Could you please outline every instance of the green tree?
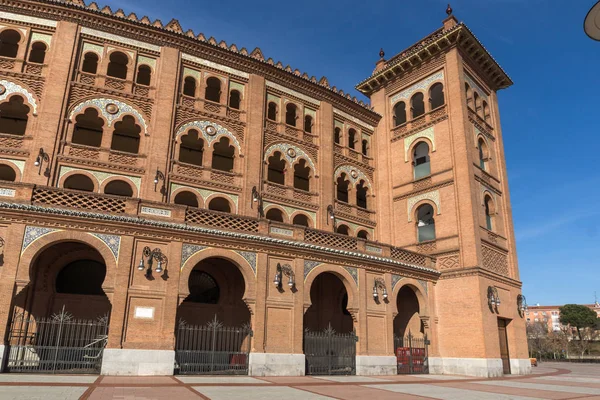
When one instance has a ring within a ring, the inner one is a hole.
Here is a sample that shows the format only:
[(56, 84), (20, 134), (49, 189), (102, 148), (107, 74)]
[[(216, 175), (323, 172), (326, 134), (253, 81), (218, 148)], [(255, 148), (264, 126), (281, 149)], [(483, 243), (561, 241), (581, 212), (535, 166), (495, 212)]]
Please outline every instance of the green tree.
[(582, 341), (581, 330), (587, 328), (595, 328), (599, 322), (596, 312), (584, 305), (568, 304), (559, 308), (560, 312), (560, 322), (564, 325), (568, 325), (576, 328), (580, 340)]

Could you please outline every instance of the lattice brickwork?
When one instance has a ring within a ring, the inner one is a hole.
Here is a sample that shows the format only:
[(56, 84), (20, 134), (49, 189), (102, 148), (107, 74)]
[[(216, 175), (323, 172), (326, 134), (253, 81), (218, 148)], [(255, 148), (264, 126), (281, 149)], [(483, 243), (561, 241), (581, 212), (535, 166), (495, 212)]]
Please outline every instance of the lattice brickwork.
[(267, 120), (265, 123), (266, 129), (269, 130), (274, 131), (272, 132), (277, 132), (277, 123), (273, 122), (274, 121)]
[(421, 126), (425, 124), (426, 123), (426, 119), (424, 115), (410, 121), (412, 122), (411, 123), (411, 128), (416, 128)]
[(357, 208), (357, 215), (360, 219), (361, 218), (369, 220), (371, 219), (371, 213), (365, 210), (363, 210), (359, 208), (358, 210)]
[(349, 206), (344, 204), (338, 203), (337, 202), (336, 207), (340, 212), (348, 214), (352, 214), (352, 208)]
[(286, 196), (287, 194), (287, 188), (272, 184), (268, 184), (267, 187), (267, 193), (283, 196)]
[(446, 106), (443, 106), (430, 114), (430, 120), (436, 120), (443, 117), (447, 115), (447, 110)]
[(391, 247), (391, 258), (400, 261), (415, 265), (426, 266), (426, 260), (427, 260), (426, 256), (420, 254), (407, 251), (396, 247)]
[(182, 105), (185, 107), (194, 108), (195, 106), (195, 100), (196, 99), (184, 96), (182, 98)]
[(299, 138), (299, 131), (295, 128), (288, 126), (286, 126), (285, 129), (285, 133), (296, 138)]
[(80, 75), (79, 79), (80, 83), (90, 85), (95, 85), (95, 81), (96, 79), (94, 75), (87, 74), (83, 73), (80, 73)]
[(354, 151), (350, 150), (348, 153), (349, 157), (355, 160), (358, 160), (358, 153)]
[(15, 61), (11, 59), (1, 58), (0, 59), (0, 69), (6, 69), (10, 70), (14, 69), (15, 65)]
[(305, 229), (305, 241), (312, 243), (326, 246), (351, 250), (357, 250), (357, 239), (344, 235), (333, 234), (310, 229)]
[(26, 73), (36, 75), (41, 75), (42, 73), (43, 65), (37, 64), (27, 64), (26, 67)]
[(23, 145), (23, 138), (21, 137), (14, 137), (0, 136), (0, 148), (21, 148)]
[(213, 171), (211, 171), (211, 180), (214, 181), (227, 184), (234, 185), (235, 183), (235, 177), (231, 175), (225, 174), (219, 172)]
[(149, 96), (150, 91), (149, 87), (145, 86), (136, 86), (134, 90), (134, 93), (137, 95), (147, 97)]
[(125, 90), (126, 81), (121, 80), (109, 77), (106, 77), (105, 84), (105, 86), (111, 89), (120, 90)]
[(92, 159), (96, 160), (99, 159), (100, 154), (99, 150), (85, 148), (75, 147), (70, 147), (69, 151), (69, 155), (75, 157), (83, 158), (88, 159)]
[(189, 165), (185, 165), (179, 164), (177, 166), (177, 173), (182, 175), (189, 176), (197, 178), (202, 178), (204, 172), (202, 168)]
[(241, 119), (241, 114), (239, 111), (229, 108), (227, 110), (227, 116), (232, 119), (239, 120)]
[(408, 130), (408, 128), (407, 124), (405, 124), (401, 126), (396, 128), (393, 130), (394, 134), (394, 136), (400, 136), (406, 134)]
[(303, 138), (304, 141), (308, 143), (314, 143), (315, 139), (315, 136), (310, 134), (304, 133)]
[(508, 258), (507, 254), (501, 252), (490, 247), (484, 245), (482, 246), (483, 268), (497, 273), (503, 275), (508, 276), (509, 273), (508, 268)]
[(432, 178), (430, 177), (426, 177), (428, 178), (421, 179), (413, 183), (413, 190), (420, 190), (425, 189), (431, 186), (432, 184)]
[(186, 212), (186, 222), (202, 225), (232, 230), (248, 232), (258, 232), (258, 221), (256, 220), (237, 217), (229, 214), (223, 213), (210, 212), (205, 210), (194, 210), (188, 209)]
[(135, 166), (137, 163), (137, 157), (132, 155), (117, 153), (112, 153), (112, 151), (109, 155), (109, 162), (111, 162), (126, 165), (131, 165)]
[(64, 207), (85, 209), (99, 211), (114, 213), (125, 213), (126, 201), (122, 199), (108, 197), (73, 191), (65, 191), (61, 190), (36, 188), (33, 193), (32, 203), (45, 204)]
[(220, 112), (220, 105), (214, 104), (207, 102), (205, 102), (204, 105), (204, 110), (215, 114), (219, 114)]
[(306, 202), (312, 202), (312, 195), (309, 193), (296, 190), (293, 193), (294, 200), (295, 199), (300, 200)]

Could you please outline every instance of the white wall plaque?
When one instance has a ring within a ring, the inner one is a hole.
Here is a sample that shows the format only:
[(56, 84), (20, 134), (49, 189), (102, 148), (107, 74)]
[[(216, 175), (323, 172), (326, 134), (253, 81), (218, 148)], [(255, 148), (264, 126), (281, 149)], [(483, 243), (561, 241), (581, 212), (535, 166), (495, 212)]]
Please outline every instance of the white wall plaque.
[(135, 311), (134, 316), (135, 318), (146, 319), (154, 319), (154, 314), (155, 308), (153, 307), (135, 307)]
[(14, 189), (0, 188), (0, 196), (3, 197), (15, 197), (15, 195), (16, 191)]
[(171, 217), (171, 211), (169, 210), (150, 207), (145, 206), (141, 206), (141, 214), (154, 215), (164, 217)]
[(270, 227), (270, 233), (286, 236), (293, 237), (294, 232), (293, 231), (293, 230), (281, 228), (274, 227)]

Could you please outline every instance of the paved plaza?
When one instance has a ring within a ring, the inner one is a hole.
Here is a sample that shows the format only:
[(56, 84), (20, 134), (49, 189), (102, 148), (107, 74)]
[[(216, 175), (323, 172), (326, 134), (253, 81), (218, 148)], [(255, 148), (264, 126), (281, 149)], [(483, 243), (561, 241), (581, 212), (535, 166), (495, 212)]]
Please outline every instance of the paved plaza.
[(494, 379), (477, 379), (459, 376), (415, 375), (372, 377), (220, 377), (195, 376), (177, 377), (128, 377), (2, 374), (0, 378), (0, 399), (91, 399), (95, 400), (114, 399), (122, 400), (155, 399), (184, 400), (190, 399), (237, 400), (259, 400), (266, 399), (307, 400), (336, 399), (352, 400), (433, 399), (453, 400), (522, 399), (600, 399), (600, 365), (556, 363), (545, 363), (536, 368), (533, 375), (526, 377), (509, 377)]

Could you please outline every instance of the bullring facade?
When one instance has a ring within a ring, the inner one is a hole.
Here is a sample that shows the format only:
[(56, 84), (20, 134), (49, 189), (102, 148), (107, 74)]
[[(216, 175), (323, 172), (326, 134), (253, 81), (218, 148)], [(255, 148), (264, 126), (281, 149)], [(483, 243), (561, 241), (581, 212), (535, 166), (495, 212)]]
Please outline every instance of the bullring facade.
[[(356, 88), (370, 98), (370, 106), (331, 86), (325, 77), (318, 79), (263, 56), (260, 48), (251, 51), (183, 29), (175, 19), (167, 24), (80, 1), (0, 0), (0, 234), (2, 246), (0, 293), (3, 371), (99, 372), (105, 374), (244, 373), (255, 375), (299, 375), (311, 373), (389, 374), (403, 371), (400, 353), (409, 351), (410, 371), (491, 376), (529, 372), (519, 279), (496, 92), (513, 83), (473, 34), (450, 14), (437, 31), (388, 60), (382, 51), (372, 74)], [(323, 351), (324, 339), (337, 344)], [(58, 326), (61, 333), (47, 333)]]

